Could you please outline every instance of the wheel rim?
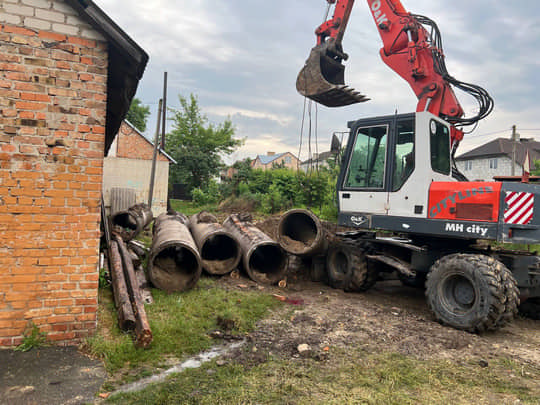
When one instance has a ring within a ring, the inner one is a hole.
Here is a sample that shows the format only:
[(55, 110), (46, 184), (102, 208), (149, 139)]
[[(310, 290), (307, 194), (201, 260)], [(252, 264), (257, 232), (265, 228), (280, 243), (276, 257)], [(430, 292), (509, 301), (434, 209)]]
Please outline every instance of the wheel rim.
[(454, 275), (445, 279), (441, 286), (442, 290), (443, 303), (446, 308), (453, 313), (458, 314), (464, 314), (473, 308), (475, 304), (477, 295), (474, 285), (469, 278), (462, 275)]

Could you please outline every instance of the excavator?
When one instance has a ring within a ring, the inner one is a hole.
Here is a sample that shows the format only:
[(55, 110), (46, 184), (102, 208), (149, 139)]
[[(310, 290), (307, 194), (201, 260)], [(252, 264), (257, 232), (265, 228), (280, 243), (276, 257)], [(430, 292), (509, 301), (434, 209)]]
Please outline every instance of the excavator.
[[(493, 101), (486, 90), (477, 85), (461, 82), (450, 75), (446, 68), (440, 31), (435, 22), (426, 17), (408, 12), (399, 0), (366, 0), (383, 44), (379, 54), (383, 61), (409, 84), (418, 99), (416, 112), (352, 120), (348, 124), (350, 136), (344, 149), (337, 183), (338, 223), (356, 230), (332, 234), (326, 256), (327, 279), (332, 286), (349, 291), (364, 291), (371, 287), (384, 272), (396, 272), (404, 284), (424, 287), (428, 305), (438, 321), (458, 329), (476, 332), (498, 329), (510, 323), (520, 310), (535, 319), (540, 319), (540, 259), (535, 252), (504, 248), (507, 243), (530, 245), (540, 242), (540, 186), (523, 181), (468, 181), (455, 165), (454, 156), (467, 126), (474, 126), (493, 110)], [(369, 101), (367, 97), (344, 83), (344, 62), (349, 58), (342, 48), (342, 41), (355, 0), (327, 0), (326, 20), (315, 31), (317, 41), (297, 78), (296, 89), (302, 95), (329, 108)], [(476, 116), (466, 117), (453, 89), (467, 93), (478, 101)], [(333, 6), (333, 17), (328, 17)]]

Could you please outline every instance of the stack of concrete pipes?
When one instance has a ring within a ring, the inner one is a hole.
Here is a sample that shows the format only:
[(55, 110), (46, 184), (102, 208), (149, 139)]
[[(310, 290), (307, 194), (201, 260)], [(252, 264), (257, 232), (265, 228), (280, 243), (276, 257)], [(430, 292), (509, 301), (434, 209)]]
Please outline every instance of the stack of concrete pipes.
[(174, 211), (159, 215), (154, 223), (152, 244), (147, 269), (149, 278), (155, 287), (168, 291), (183, 291), (192, 288), (200, 277), (203, 268), (210, 275), (225, 275), (237, 268), (241, 262), (246, 273), (252, 280), (262, 284), (274, 284), (284, 279), (287, 269), (287, 254), (277, 243), (253, 225), (248, 217), (240, 215), (232, 215), (221, 225), (215, 216), (204, 211), (189, 218)]

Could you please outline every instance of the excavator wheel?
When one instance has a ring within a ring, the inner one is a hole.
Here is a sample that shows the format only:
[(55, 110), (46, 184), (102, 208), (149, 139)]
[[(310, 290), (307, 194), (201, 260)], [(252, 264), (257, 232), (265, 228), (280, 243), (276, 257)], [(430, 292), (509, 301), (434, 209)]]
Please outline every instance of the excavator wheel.
[(479, 333), (486, 331), (499, 329), (509, 323), (516, 315), (519, 302), (517, 284), (511, 272), (499, 261), (491, 257), (479, 254), (451, 254), (440, 259), (433, 265), (427, 277), (426, 286), (426, 294), (428, 303), (438, 321), (458, 329)]
[(377, 279), (377, 271), (368, 266), (368, 261), (366, 257), (366, 253), (369, 248), (365, 243), (359, 242), (352, 240), (340, 240), (331, 242), (328, 251), (326, 259), (326, 265), (329, 285), (335, 288), (342, 289), (345, 291), (356, 291), (354, 292), (366, 291), (374, 285)]
[(533, 298), (529, 298), (519, 306), (519, 310), (520, 314), (528, 318), (536, 320), (540, 320), (540, 297), (535, 297)]

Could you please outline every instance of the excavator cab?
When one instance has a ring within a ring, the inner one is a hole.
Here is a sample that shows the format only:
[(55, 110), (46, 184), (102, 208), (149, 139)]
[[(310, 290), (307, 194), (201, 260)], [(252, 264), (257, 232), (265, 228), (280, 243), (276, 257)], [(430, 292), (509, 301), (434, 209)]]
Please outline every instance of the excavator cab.
[(342, 63), (344, 53), (337, 55), (332, 50), (332, 39), (314, 47), (311, 51), (309, 56), (304, 66), (298, 75), (296, 83), (297, 91), (304, 96), (312, 100), (328, 107), (339, 107), (361, 102), (369, 101), (369, 98), (344, 84), (344, 73), (345, 67)]

